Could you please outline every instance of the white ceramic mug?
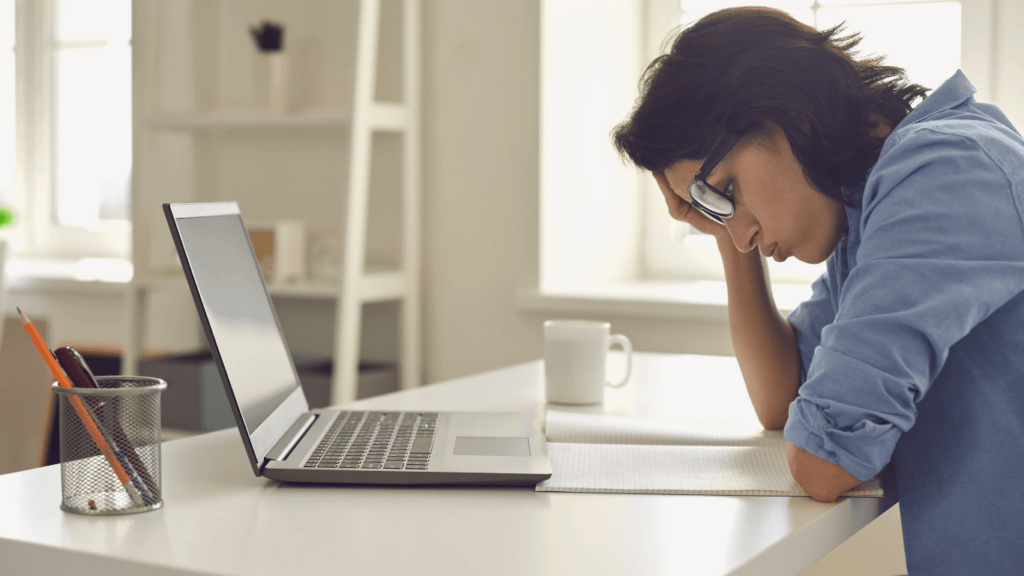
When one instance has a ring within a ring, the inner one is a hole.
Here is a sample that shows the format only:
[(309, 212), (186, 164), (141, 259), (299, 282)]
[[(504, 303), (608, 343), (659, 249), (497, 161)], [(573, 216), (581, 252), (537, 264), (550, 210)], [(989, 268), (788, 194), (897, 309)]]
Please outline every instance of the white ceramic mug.
[[(609, 322), (574, 320), (551, 320), (544, 323), (545, 369), (547, 402), (566, 404), (597, 404), (603, 402), (605, 386), (619, 387), (625, 384), (630, 377), (632, 360), (632, 346), (630, 340), (622, 334), (610, 334)], [(606, 369), (608, 349), (616, 343), (622, 347), (626, 357), (626, 369), (622, 381), (613, 384), (606, 381)]]

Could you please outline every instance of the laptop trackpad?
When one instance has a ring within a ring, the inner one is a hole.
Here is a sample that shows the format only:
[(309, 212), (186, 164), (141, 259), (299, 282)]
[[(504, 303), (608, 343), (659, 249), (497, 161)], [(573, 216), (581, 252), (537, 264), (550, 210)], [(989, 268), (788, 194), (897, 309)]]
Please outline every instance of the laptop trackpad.
[(510, 456), (527, 457), (531, 456), (528, 438), (524, 437), (477, 437), (459, 436), (455, 439), (453, 455), (501, 456)]

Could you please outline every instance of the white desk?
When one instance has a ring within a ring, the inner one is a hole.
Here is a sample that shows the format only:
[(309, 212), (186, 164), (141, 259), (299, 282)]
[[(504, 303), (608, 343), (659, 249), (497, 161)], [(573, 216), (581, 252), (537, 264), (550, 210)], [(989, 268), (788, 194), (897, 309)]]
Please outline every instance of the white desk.
[[(586, 574), (795, 575), (874, 519), (881, 511), (881, 499), (848, 499), (826, 505), (804, 498), (536, 493), (531, 489), (362, 487), (285, 485), (252, 476), (237, 430), (232, 429), (165, 443), (163, 451), (164, 508), (153, 512), (119, 517), (86, 517), (59, 511), (60, 477), (58, 465), (0, 476), (0, 574), (296, 574), (322, 572), (361, 574)], [(609, 389), (604, 406), (589, 410), (613, 414), (735, 423), (737, 427), (758, 427), (733, 358), (638, 354), (630, 383), (622, 389)], [(543, 367), (538, 361), (357, 402), (352, 407), (382, 409), (543, 410)]]

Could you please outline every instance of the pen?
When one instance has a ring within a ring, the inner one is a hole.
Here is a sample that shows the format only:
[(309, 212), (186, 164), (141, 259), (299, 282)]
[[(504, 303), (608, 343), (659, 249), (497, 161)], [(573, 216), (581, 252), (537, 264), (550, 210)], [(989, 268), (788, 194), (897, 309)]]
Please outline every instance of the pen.
[(81, 354), (71, 347), (61, 347), (53, 352), (59, 364), (64, 370), (69, 377), (73, 386), (79, 388), (99, 388), (94, 376)]
[[(144, 463), (139, 456), (124, 430), (115, 418), (110, 424), (114, 442), (110, 442), (116, 454), (126, 457), (130, 466), (125, 465), (126, 472), (131, 476), (134, 470), (145, 484), (150, 494), (143, 493), (144, 498), (150, 497), (154, 504), (157, 500), (158, 487)], [(54, 354), (59, 364), (68, 375), (72, 384), (77, 388), (100, 388), (93, 373), (82, 355), (72, 347), (63, 347), (54, 350)], [(93, 414), (97, 424), (103, 422), (102, 413), (104, 402), (94, 408), (99, 414)]]
[[(78, 396), (69, 396), (69, 400), (83, 424), (95, 443), (110, 465), (118, 479), (135, 504), (141, 506), (145, 505), (143, 498), (126, 472), (89, 413), (87, 408)], [(67, 388), (72, 388), (67, 376), (57, 363), (55, 358), (32, 323), (18, 307), (18, 311), (26, 331), (57, 381), (59, 386)]]

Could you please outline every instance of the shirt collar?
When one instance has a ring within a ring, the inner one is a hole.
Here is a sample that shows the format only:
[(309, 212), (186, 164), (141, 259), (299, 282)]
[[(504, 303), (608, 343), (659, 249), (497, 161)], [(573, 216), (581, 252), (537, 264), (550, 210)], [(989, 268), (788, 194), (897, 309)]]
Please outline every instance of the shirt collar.
[[(896, 128), (897, 129), (920, 122), (937, 113), (956, 107), (970, 98), (978, 91), (960, 69), (955, 74), (945, 81), (903, 119)], [(873, 167), (865, 175), (865, 181), (843, 189), (843, 195), (847, 201), (845, 206), (849, 227), (845, 240), (855, 252), (860, 240), (859, 235), (859, 228), (866, 181), (871, 175)], [(892, 140), (888, 140), (883, 147), (882, 155), (892, 144)]]
[(962, 70), (958, 70), (955, 74), (945, 81), (901, 121), (896, 129), (919, 122), (934, 114), (950, 109), (962, 103), (972, 97), (977, 91), (976, 87), (970, 82)]

